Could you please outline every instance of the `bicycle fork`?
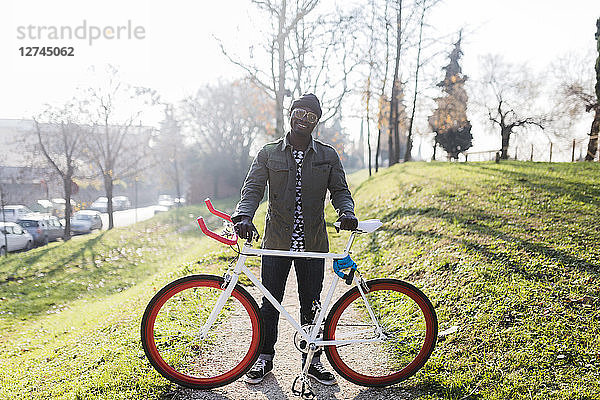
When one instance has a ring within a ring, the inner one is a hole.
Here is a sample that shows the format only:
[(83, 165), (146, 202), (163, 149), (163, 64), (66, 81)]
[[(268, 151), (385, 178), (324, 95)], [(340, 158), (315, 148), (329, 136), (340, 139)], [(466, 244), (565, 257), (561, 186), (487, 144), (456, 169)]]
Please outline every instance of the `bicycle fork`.
[(198, 335), (199, 340), (204, 340), (208, 334), (211, 327), (215, 322), (233, 291), (236, 285), (239, 278), (239, 274), (225, 274), (225, 280), (221, 287), (223, 290), (220, 294), (214, 307), (209, 316), (207, 320), (201, 329)]

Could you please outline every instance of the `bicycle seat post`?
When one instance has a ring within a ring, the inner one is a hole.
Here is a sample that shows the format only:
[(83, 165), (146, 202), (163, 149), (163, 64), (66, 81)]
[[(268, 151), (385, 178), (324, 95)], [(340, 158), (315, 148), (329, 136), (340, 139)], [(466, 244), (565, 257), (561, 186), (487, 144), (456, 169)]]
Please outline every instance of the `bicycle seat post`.
[(357, 231), (352, 231), (345, 248), (344, 253), (349, 254), (350, 252), (350, 250), (353, 244), (353, 242), (357, 233)]

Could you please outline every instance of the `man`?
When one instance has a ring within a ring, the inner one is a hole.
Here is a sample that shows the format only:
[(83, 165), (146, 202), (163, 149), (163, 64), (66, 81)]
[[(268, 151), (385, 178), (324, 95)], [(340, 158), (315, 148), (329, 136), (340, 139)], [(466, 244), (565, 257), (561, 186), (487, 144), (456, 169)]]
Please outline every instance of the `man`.
[[(354, 213), (354, 203), (347, 185), (343, 168), (338, 155), (333, 147), (313, 139), (311, 135), (322, 114), (319, 99), (309, 92), (293, 102), (290, 111), (290, 132), (278, 140), (267, 144), (259, 151), (251, 166), (241, 191), (241, 198), (232, 217), (237, 234), (242, 238), (247, 239), (259, 234), (252, 222), (255, 212), (264, 195), (265, 185), (269, 186), (265, 233), (262, 243), (263, 248), (280, 250), (328, 252), (329, 248), (324, 217), (325, 194), (329, 190), (332, 203), (340, 217), (341, 229), (355, 229), (358, 223)], [(286, 282), (293, 260), (298, 284), (301, 325), (312, 323), (315, 313), (312, 303), (319, 302), (324, 276), (324, 259), (318, 259), (263, 256), (261, 268), (262, 283), (280, 303), (283, 298)], [(273, 369), (274, 346), (277, 339), (278, 312), (267, 299), (263, 297), (261, 311), (265, 326), (265, 342), (258, 360), (246, 376), (246, 382), (254, 384), (262, 381), (265, 375)], [(309, 367), (308, 374), (323, 384), (332, 385), (336, 383), (335, 378), (320, 362), (320, 352), (317, 352)]]

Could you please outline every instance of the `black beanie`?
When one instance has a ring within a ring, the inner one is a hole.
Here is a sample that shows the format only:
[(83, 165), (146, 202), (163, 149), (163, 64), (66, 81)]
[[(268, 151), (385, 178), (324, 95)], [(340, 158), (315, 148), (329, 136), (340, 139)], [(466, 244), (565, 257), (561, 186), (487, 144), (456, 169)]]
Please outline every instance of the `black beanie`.
[(295, 108), (299, 107), (303, 107), (303, 106), (308, 108), (312, 111), (317, 114), (318, 118), (320, 119), (322, 112), (319, 100), (314, 94), (310, 93), (305, 93), (300, 97), (292, 102), (290, 112)]

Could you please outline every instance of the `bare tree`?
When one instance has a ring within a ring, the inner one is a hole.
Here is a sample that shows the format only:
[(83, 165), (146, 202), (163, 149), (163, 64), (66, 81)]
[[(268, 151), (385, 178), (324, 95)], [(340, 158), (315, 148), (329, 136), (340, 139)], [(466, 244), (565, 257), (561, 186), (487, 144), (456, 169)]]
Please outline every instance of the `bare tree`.
[(548, 118), (537, 107), (537, 99), (540, 91), (539, 80), (535, 79), (525, 66), (517, 67), (503, 61), (499, 56), (486, 56), (483, 61), (484, 77), (481, 88), (481, 100), (487, 112), (489, 121), (494, 125), (498, 127), (501, 139), (501, 159), (508, 159), (508, 152), (511, 136), (517, 128), (526, 128), (530, 126), (536, 126), (543, 130)]
[(399, 78), (399, 74), (402, 40), (402, 0), (396, 0), (396, 51), (394, 73), (392, 83), (392, 90), (389, 113), (390, 117), (388, 140), (389, 164), (390, 166), (399, 162), (400, 155), (399, 126), (399, 92), (402, 90)]
[[(240, 59), (229, 54), (221, 42), (221, 49), (224, 55), (232, 62), (246, 71), (253, 82), (275, 100), (274, 107), (274, 113), (276, 117), (276, 134), (281, 135), (284, 130), (284, 97), (291, 94), (290, 89), (286, 87), (289, 72), (289, 68), (286, 53), (291, 34), (296, 30), (298, 23), (311, 13), (318, 4), (318, 0), (300, 0), (296, 2), (289, 2), (285, 0), (252, 0), (252, 3), (265, 12), (270, 20), (272, 29), (265, 45), (265, 50), (270, 58), (270, 70), (264, 70), (263, 66)], [(305, 49), (302, 54), (309, 50)]]
[(417, 100), (419, 95), (419, 73), (422, 66), (421, 55), (423, 48), (423, 30), (425, 23), (425, 14), (429, 9), (439, 2), (439, 0), (433, 0), (429, 3), (428, 0), (420, 0), (421, 2), (420, 6), (419, 27), (419, 31), (417, 45), (417, 50), (415, 70), (414, 86), (412, 106), (407, 135), (406, 150), (404, 156), (404, 161), (406, 162), (411, 160), (411, 155), (413, 143), (413, 137), (412, 137), (417, 104)]
[[(359, 63), (359, 57), (355, 50), (356, 32), (356, 25), (360, 20), (355, 9), (343, 13), (339, 11), (325, 15), (318, 15), (314, 12), (319, 0), (304, 0), (293, 2), (286, 0), (271, 0), (261, 1), (253, 0), (254, 4), (265, 13), (267, 19), (270, 23), (270, 28), (265, 34), (266, 38), (263, 48), (253, 49), (253, 53), (264, 52), (264, 57), (254, 57), (249, 61), (233, 55), (221, 43), (221, 50), (226, 57), (245, 71), (255, 84), (274, 100), (274, 113), (276, 117), (275, 135), (281, 136), (285, 131), (284, 102), (285, 97), (298, 96), (305, 92), (312, 92), (320, 99), (323, 112), (320, 122), (324, 123), (340, 116), (342, 101), (350, 91), (349, 76)], [(263, 65), (253, 62), (254, 59), (262, 60), (269, 59), (270, 65)], [(314, 136), (320, 135), (318, 126)]]
[(86, 156), (95, 166), (101, 175), (108, 203), (109, 229), (114, 228), (113, 207), (112, 203), (115, 181), (134, 177), (147, 168), (152, 162), (150, 155), (150, 146), (151, 138), (155, 134), (152, 128), (143, 127), (140, 122), (136, 126), (135, 121), (139, 119), (144, 107), (157, 101), (156, 93), (151, 90), (143, 88), (135, 88), (120, 81), (117, 70), (110, 66), (106, 69), (108, 73), (106, 85), (87, 89), (87, 99), (82, 103), (93, 127), (93, 133), (86, 136)]
[[(597, 102), (594, 90), (595, 77), (594, 70), (590, 67), (594, 62), (597, 52), (591, 50), (586, 52), (570, 52), (557, 58), (549, 67), (549, 76), (552, 81), (547, 86), (548, 96), (552, 101), (552, 108), (551, 112), (552, 120), (546, 130), (549, 134), (566, 143), (575, 137), (587, 122), (589, 112), (595, 110)], [(595, 152), (589, 157), (594, 160)], [(593, 133), (589, 139), (594, 140)], [(592, 122), (595, 116), (591, 115)], [(575, 158), (574, 153), (571, 158)]]
[[(381, 136), (383, 128), (385, 124), (386, 116), (385, 117), (386, 93), (387, 79), (389, 67), (390, 46), (389, 39), (389, 31), (391, 25), (388, 20), (388, 0), (385, 0), (385, 4), (383, 18), (385, 29), (385, 38), (384, 45), (385, 49), (384, 68), (381, 81), (381, 91), (378, 104), (378, 133), (376, 146), (375, 165), (375, 172), (378, 172), (379, 164), (379, 159), (381, 152)], [(389, 118), (387, 118), (388, 122)]]
[(166, 180), (168, 185), (174, 187), (178, 199), (183, 197), (184, 174), (185, 142), (185, 137), (181, 130), (181, 123), (177, 118), (172, 104), (164, 104), (164, 120), (160, 124), (160, 128), (156, 140), (153, 153), (156, 158), (156, 163), (160, 166), (159, 171), (162, 177)]
[[(371, 144), (370, 121), (370, 116), (371, 110), (370, 105), (372, 94), (372, 81), (374, 72), (375, 62), (376, 41), (375, 40), (375, 20), (376, 12), (375, 1), (371, 0), (371, 19), (369, 27), (368, 54), (368, 73), (365, 92), (366, 112), (367, 134), (367, 141), (368, 163), (369, 176), (372, 176), (372, 153)], [(361, 119), (361, 134), (362, 132), (362, 121)]]
[(60, 108), (53, 108), (49, 107), (39, 115), (33, 118), (35, 133), (37, 137), (37, 146), (46, 160), (62, 181), (65, 203), (65, 219), (64, 240), (70, 240), (71, 199), (73, 192), (74, 184), (73, 180), (82, 161), (84, 152), (84, 144), (82, 139), (88, 132), (90, 128), (77, 123), (78, 106), (73, 102), (66, 104)]
[[(304, 18), (296, 25), (289, 46), (291, 56), (289, 65), (294, 77), (294, 89), (291, 96), (297, 97), (306, 92), (312, 92), (320, 99), (323, 112), (320, 122), (321, 125), (340, 117), (343, 99), (351, 92), (349, 81), (355, 68), (360, 65), (361, 58), (358, 54), (356, 28), (362, 18), (358, 9), (351, 10), (344, 12), (338, 11), (332, 14), (322, 15), (314, 20)], [(317, 127), (316, 136), (320, 133)]]
[(188, 98), (182, 103), (182, 127), (191, 141), (190, 175), (196, 177), (195, 181), (212, 181), (212, 196), (220, 197), (222, 184), (239, 189), (251, 160), (250, 151), (257, 138), (266, 137), (268, 132), (274, 128), (272, 114), (268, 111), (272, 105), (272, 100), (259, 88), (250, 81), (243, 80), (230, 83), (220, 83), (216, 85), (208, 85), (200, 89), (195, 95)]

